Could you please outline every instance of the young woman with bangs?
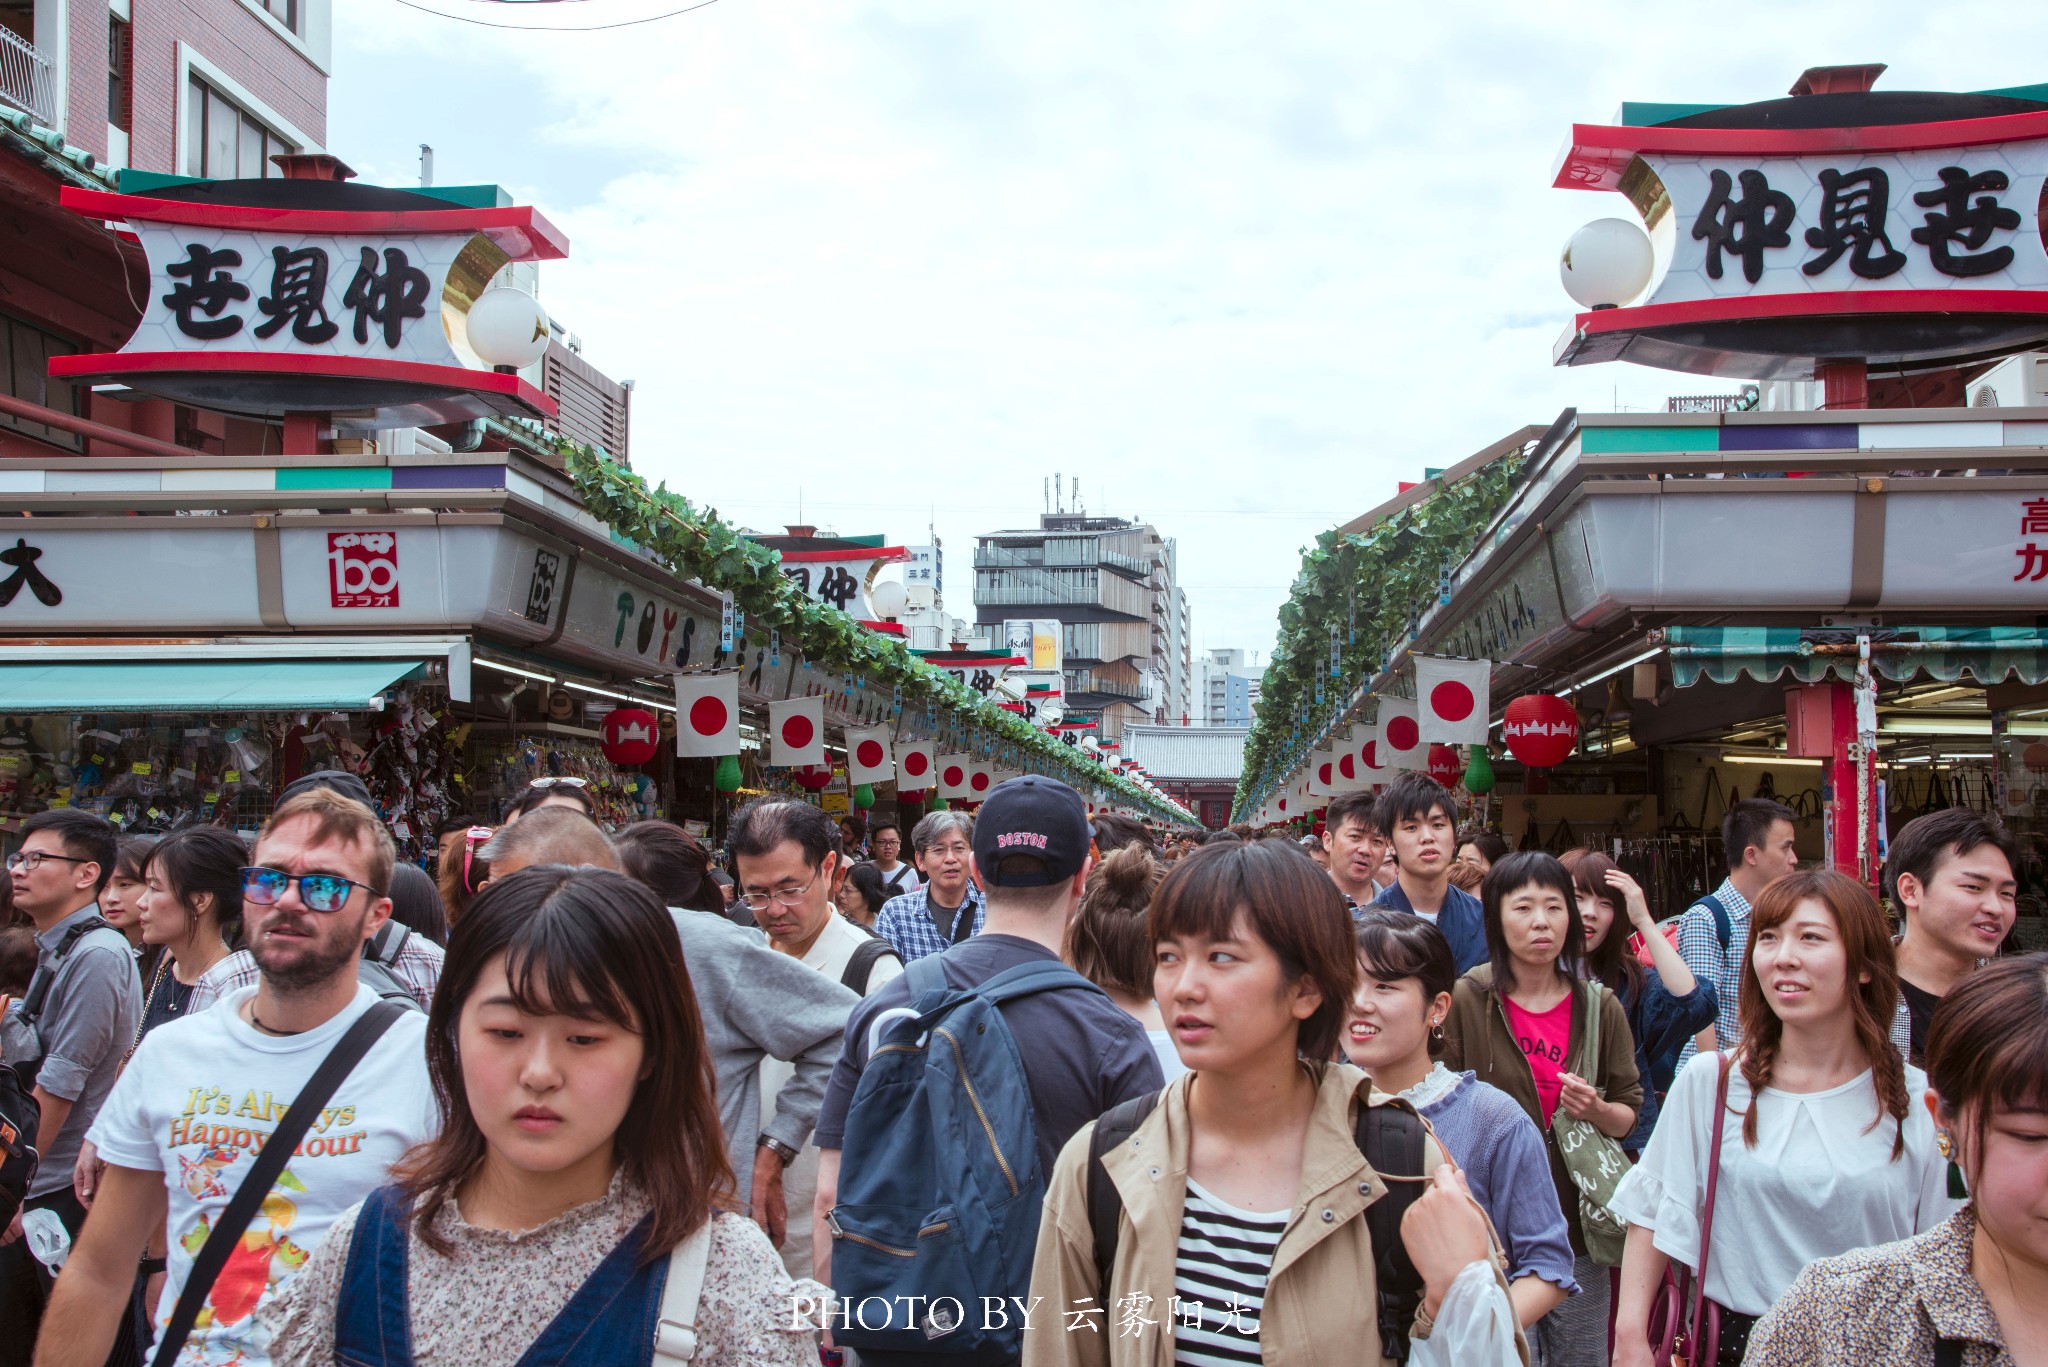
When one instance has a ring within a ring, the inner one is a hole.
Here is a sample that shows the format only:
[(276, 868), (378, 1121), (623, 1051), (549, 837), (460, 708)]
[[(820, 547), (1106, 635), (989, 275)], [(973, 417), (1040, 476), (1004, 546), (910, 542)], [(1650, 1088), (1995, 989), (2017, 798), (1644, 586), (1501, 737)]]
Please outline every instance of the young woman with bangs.
[[(1404, 1237), (1426, 1286), (1422, 1310), (1435, 1327), (1412, 1343), (1411, 1363), (1515, 1363), (1518, 1334), (1479, 1211), (1430, 1139), (1421, 1174), (1376, 1174), (1359, 1151), (1356, 1112), (1375, 1097), (1369, 1078), (1352, 1066), (1331, 1063), (1360, 971), (1349, 913), (1330, 879), (1295, 851), (1272, 841), (1204, 846), (1164, 876), (1150, 902), (1154, 998), (1188, 1072), (1136, 1110), (1133, 1130), (1098, 1160), (1121, 1206), (1106, 1276), (1098, 1271), (1090, 1195), (1095, 1124), (1082, 1128), (1064, 1148), (1049, 1181), (1030, 1293), (1046, 1299), (1025, 1332), (1025, 1367), (1126, 1367), (1271, 1361), (1378, 1363), (1382, 1358), (1373, 1245), (1365, 1212), (1393, 1181), (1438, 1176), (1404, 1223)], [(1118, 1323), (1099, 1307), (1151, 1307)], [(1076, 1312), (1101, 1332), (1068, 1331)]]
[(1927, 1106), (1937, 1126), (1937, 1141), (1970, 1194), (1969, 1204), (1934, 1229), (1913, 1238), (1817, 1261), (1805, 1270), (1757, 1327), (1746, 1360), (1757, 1367), (1850, 1367), (1880, 1361), (2007, 1367), (2048, 1362), (2048, 1099), (2048, 956), (2036, 953), (1998, 962), (1964, 979), (1939, 1003), (1926, 1030)]
[[(670, 915), (650, 891), (612, 870), (540, 866), (489, 883), (454, 930), (427, 1031), (429, 1073), (445, 1124), (440, 1136), (410, 1153), (387, 1185), (339, 1219), (266, 1316), (273, 1324), (272, 1361), (283, 1367), (336, 1363), (406, 1367), (417, 1361), (637, 1367), (650, 1361), (662, 1317), (694, 1321), (695, 1363), (703, 1367), (804, 1367), (817, 1357), (811, 1331), (791, 1318), (800, 1297), (822, 1303), (824, 1288), (790, 1281), (764, 1235), (730, 1208), (731, 1180), (698, 1010)], [(664, 1304), (670, 1277), (687, 1282), (692, 1259), (701, 1259), (701, 1293), (691, 1309)]]
[(100, 893), (98, 904), (102, 918), (126, 937), (137, 958), (138, 967), (145, 985), (150, 981), (159, 952), (157, 947), (148, 943), (142, 929), (138, 903), (145, 889), (143, 863), (159, 838), (152, 835), (122, 836), (118, 841), (115, 868)]
[[(1926, 1090), (1926, 1075), (1904, 1063), (1888, 1032), (1899, 995), (1889, 928), (1870, 891), (1845, 874), (1826, 869), (1789, 873), (1766, 886), (1753, 907), (1740, 1000), (1743, 1044), (1737, 1057), (1701, 1055), (1680, 1072), (1641, 1161), (1625, 1175), (1609, 1207), (1629, 1222), (1615, 1330), (1615, 1367), (1646, 1367), (1653, 1360), (1647, 1331), (1652, 1304), (1671, 1259), (1697, 1270), (1715, 1125), (1722, 1131), (1712, 1245), (1708, 1250), (1703, 1295), (1720, 1309), (1719, 1363), (1740, 1364), (1753, 1326), (1810, 1262), (1932, 1230), (1954, 1212), (1931, 1118), (1911, 1100)], [(1727, 1096), (1717, 1115), (1716, 1096), (1725, 1075)]]

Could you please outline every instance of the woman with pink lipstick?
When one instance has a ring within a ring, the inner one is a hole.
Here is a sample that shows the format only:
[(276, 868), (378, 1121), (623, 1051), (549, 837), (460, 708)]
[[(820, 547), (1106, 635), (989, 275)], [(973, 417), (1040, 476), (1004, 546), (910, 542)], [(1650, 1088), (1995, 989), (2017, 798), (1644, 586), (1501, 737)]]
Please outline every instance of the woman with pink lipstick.
[[(1695, 1363), (1740, 1363), (1752, 1327), (1811, 1261), (1928, 1232), (1960, 1205), (1944, 1192), (1944, 1166), (1928, 1111), (1914, 1102), (1928, 1087), (1924, 1073), (1905, 1064), (1888, 1034), (1899, 991), (1888, 927), (1875, 898), (1855, 880), (1831, 869), (1781, 876), (1754, 903), (1740, 1003), (1744, 1042), (1737, 1057), (1702, 1055), (1679, 1073), (1641, 1162), (1623, 1178), (1610, 1207), (1629, 1222), (1615, 1330), (1615, 1367), (1648, 1367), (1650, 1314), (1668, 1265), (1675, 1260), (1696, 1272), (1704, 1256), (1704, 1310), (1720, 1322), (1714, 1357), (1696, 1348)], [(1712, 1239), (1703, 1247), (1702, 1229), (1711, 1213)]]
[(669, 913), (643, 886), (607, 869), (538, 866), (489, 883), (454, 930), (427, 1030), (428, 1065), (445, 1128), (392, 1171), (396, 1180), (341, 1217), (272, 1308), (272, 1361), (282, 1367), (345, 1362), (365, 1367), (409, 1367), (416, 1361), (639, 1367), (693, 1339), (696, 1367), (803, 1367), (817, 1360), (813, 1337), (792, 1306), (826, 1304), (824, 1288), (790, 1280), (764, 1234), (730, 1208), (732, 1183), (696, 1001)]

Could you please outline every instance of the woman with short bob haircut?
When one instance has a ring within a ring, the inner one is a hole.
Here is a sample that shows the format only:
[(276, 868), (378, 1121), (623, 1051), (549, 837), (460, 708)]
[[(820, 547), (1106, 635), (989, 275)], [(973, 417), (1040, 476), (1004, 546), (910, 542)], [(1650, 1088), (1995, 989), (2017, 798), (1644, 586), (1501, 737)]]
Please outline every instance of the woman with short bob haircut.
[(816, 1361), (812, 1334), (791, 1324), (793, 1303), (825, 1294), (812, 1283), (792, 1283), (760, 1230), (731, 1211), (731, 1182), (702, 1025), (671, 917), (647, 888), (611, 870), (541, 865), (489, 883), (454, 930), (427, 1029), (428, 1071), (445, 1121), (442, 1133), (407, 1156), (388, 1184), (338, 1220), (274, 1308), (273, 1361), (283, 1367), (414, 1362), (577, 1362), (582, 1367), (648, 1363), (674, 1251), (709, 1236), (693, 1362), (721, 1367), (795, 1367)]
[[(1379, 1363), (1382, 1356), (1372, 1239), (1364, 1212), (1392, 1180), (1422, 1180), (1444, 1163), (1440, 1148), (1427, 1139), (1422, 1173), (1375, 1175), (1355, 1138), (1358, 1107), (1392, 1103), (1355, 1067), (1331, 1063), (1359, 971), (1349, 915), (1333, 883), (1311, 862), (1277, 840), (1203, 847), (1164, 876), (1150, 904), (1154, 996), (1188, 1072), (1145, 1101), (1110, 1112), (1131, 1132), (1096, 1157), (1096, 1121), (1080, 1129), (1062, 1151), (1049, 1181), (1029, 1292), (1048, 1301), (1025, 1328), (1024, 1367), (1147, 1367), (1173, 1361), (1247, 1360)], [(1445, 1258), (1415, 1257), (1428, 1287), (1424, 1307), (1438, 1314), (1434, 1351), (1416, 1343), (1418, 1363), (1470, 1330), (1461, 1363), (1511, 1362), (1517, 1336), (1505, 1290), (1489, 1261), (1483, 1217), (1448, 1174), (1431, 1196), (1471, 1223), (1472, 1240)], [(1114, 1256), (1099, 1276), (1089, 1192), (1097, 1162), (1120, 1201)], [(1067, 1331), (1070, 1314), (1105, 1305), (1174, 1305), (1180, 1310), (1092, 1333)]]
[[(1719, 1361), (1739, 1364), (1753, 1327), (1810, 1262), (1928, 1232), (1948, 1219), (1959, 1203), (1944, 1194), (1944, 1168), (1929, 1115), (1910, 1100), (1927, 1089), (1925, 1074), (1905, 1064), (1888, 1031), (1899, 994), (1889, 927), (1870, 890), (1840, 871), (1820, 869), (1790, 873), (1769, 884), (1754, 903), (1740, 995), (1743, 1038), (1737, 1055), (1700, 1055), (1680, 1072), (1640, 1162), (1623, 1177), (1610, 1207), (1629, 1223), (1616, 1320), (1614, 1364), (1641, 1367), (1652, 1360), (1647, 1334), (1652, 1304), (1672, 1259), (1697, 1270), (1715, 1125), (1723, 1136), (1703, 1294), (1719, 1310)], [(1726, 1104), (1715, 1102), (1725, 1075)], [(1887, 1352), (1871, 1360), (1906, 1361)]]
[(1161, 1066), (1163, 1079), (1170, 1082), (1186, 1071), (1153, 994), (1154, 951), (1149, 923), (1149, 905), (1167, 869), (1143, 842), (1118, 846), (1103, 857), (1090, 875), (1080, 904), (1068, 926), (1061, 958), (1108, 994), (1113, 1002), (1143, 1026)]
[(1809, 1264), (1758, 1326), (1746, 1361), (1764, 1367), (1846, 1367), (1877, 1361), (1952, 1363), (2010, 1364), (2042, 1361), (2048, 1349), (2048, 1127), (2048, 955), (2038, 953), (2001, 960), (1967, 977), (1940, 1002), (1929, 1023), (1926, 1048), (1929, 1088), (1924, 1097), (1950, 1165), (1950, 1181), (1965, 1184), (1970, 1203), (1928, 1233)]

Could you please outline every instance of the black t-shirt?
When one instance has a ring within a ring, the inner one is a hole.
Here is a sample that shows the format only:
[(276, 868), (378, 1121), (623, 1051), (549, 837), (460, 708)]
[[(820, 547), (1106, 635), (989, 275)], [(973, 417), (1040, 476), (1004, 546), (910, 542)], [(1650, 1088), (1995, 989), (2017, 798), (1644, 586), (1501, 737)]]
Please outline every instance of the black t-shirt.
[(162, 978), (155, 986), (147, 1001), (138, 1039), (160, 1025), (184, 1016), (194, 990), (193, 986), (181, 983), (172, 972), (166, 970)]
[[(1064, 990), (1034, 993), (998, 1007), (1019, 1046), (1032, 1099), (1042, 1173), (1049, 1178), (1059, 1151), (1077, 1130), (1120, 1102), (1163, 1087), (1163, 1075), (1144, 1028), (1100, 991)], [(828, 1084), (813, 1138), (819, 1148), (843, 1148), (846, 1118), (870, 1049), (870, 1025), (881, 1012), (909, 1006), (908, 975), (890, 981), (855, 1008), (848, 1021), (844, 1047)], [(1014, 936), (983, 933), (938, 955), (949, 985), (970, 987), (1020, 964), (1058, 960), (1046, 947)]]
[(1901, 978), (1900, 989), (1909, 1015), (1910, 1045), (1907, 1062), (1917, 1067), (1924, 1067), (1926, 1036), (1931, 1016), (1942, 1000), (1940, 996), (1928, 992)]

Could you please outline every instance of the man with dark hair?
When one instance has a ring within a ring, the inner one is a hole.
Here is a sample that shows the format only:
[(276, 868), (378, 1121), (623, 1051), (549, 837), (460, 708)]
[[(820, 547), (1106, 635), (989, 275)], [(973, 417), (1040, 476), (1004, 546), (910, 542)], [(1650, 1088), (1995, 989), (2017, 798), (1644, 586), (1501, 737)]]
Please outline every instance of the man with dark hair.
[(885, 820), (874, 824), (870, 833), (872, 861), (881, 878), (886, 897), (891, 899), (921, 887), (923, 881), (909, 862), (901, 860), (902, 842), (901, 828), (896, 822)]
[(1380, 795), (1375, 808), (1376, 823), (1388, 836), (1398, 866), (1397, 880), (1378, 895), (1374, 906), (1415, 914), (1437, 926), (1448, 942), (1459, 974), (1489, 960), (1481, 902), (1448, 881), (1456, 843), (1456, 802), (1442, 785), (1425, 773), (1412, 771), (1400, 773)]
[(1913, 1065), (1922, 1066), (1928, 1022), (1944, 995), (1995, 955), (2016, 919), (2016, 846), (2002, 822), (1966, 808), (1951, 808), (1919, 816), (1892, 839), (1884, 884), (1901, 912), (1905, 926), (1896, 951), (1902, 996), (1891, 1029), (1892, 1038)]
[(97, 898), (116, 865), (116, 831), (106, 820), (82, 810), (59, 808), (32, 815), (24, 823), (21, 847), (6, 860), (14, 906), (31, 920), (37, 957), (31, 987), (18, 1016), (39, 1035), (44, 1051), (32, 1078), (26, 1070), (35, 1060), (15, 1060), (41, 1109), (34, 1143), (42, 1158), (23, 1207), (0, 1237), (0, 1349), (0, 1364), (28, 1363), (54, 1273), (35, 1258), (23, 1233), (22, 1215), (37, 1210), (51, 1211), (75, 1238), (86, 1214), (71, 1188), (71, 1172), (82, 1142), (113, 1086), (142, 1011), (139, 979), (126, 938), (98, 916)]
[(1384, 888), (1376, 877), (1387, 852), (1387, 842), (1375, 812), (1375, 796), (1369, 789), (1338, 794), (1327, 808), (1322, 842), (1329, 855), (1329, 874), (1354, 915), (1374, 902)]
[(1723, 818), (1722, 832), (1728, 875), (1713, 891), (1691, 904), (1678, 919), (1677, 949), (1697, 980), (1713, 982), (1720, 1001), (1715, 1025), (1703, 1031), (1680, 1052), (1680, 1069), (1700, 1050), (1732, 1049), (1741, 1042), (1740, 984), (1747, 965), (1747, 949), (1752, 903), (1773, 880), (1797, 870), (1799, 861), (1795, 846), (1795, 817), (1790, 808), (1772, 799), (1750, 798), (1732, 804)]
[(862, 822), (857, 816), (849, 815), (841, 818), (838, 824), (839, 847), (848, 862), (867, 857)]
[(922, 887), (888, 900), (877, 917), (873, 933), (890, 942), (904, 963), (942, 951), (982, 931), (986, 914), (984, 898), (970, 876), (975, 818), (967, 813), (948, 809), (928, 813), (916, 824), (912, 838), (918, 863), (926, 881)]
[(1105, 812), (1094, 817), (1091, 824), (1094, 836), (1094, 846), (1098, 856), (1105, 856), (1116, 849), (1133, 844), (1143, 844), (1157, 853), (1157, 842), (1151, 829), (1137, 819), (1119, 813)]

